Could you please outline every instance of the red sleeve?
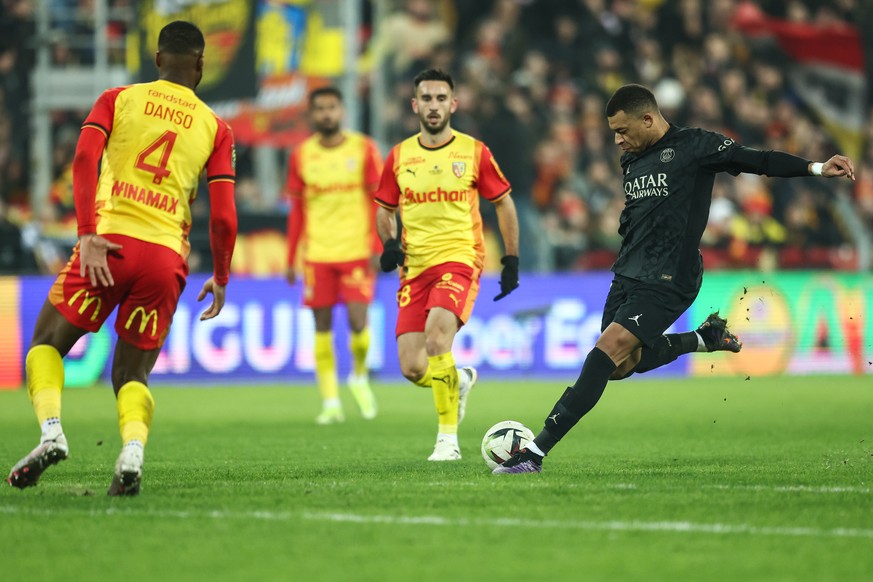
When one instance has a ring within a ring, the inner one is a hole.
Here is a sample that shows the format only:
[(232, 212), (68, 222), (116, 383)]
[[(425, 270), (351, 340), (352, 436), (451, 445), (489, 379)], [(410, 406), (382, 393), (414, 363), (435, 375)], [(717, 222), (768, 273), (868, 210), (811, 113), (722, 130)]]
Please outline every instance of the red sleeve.
[(118, 96), (126, 87), (118, 87), (103, 92), (96, 102), (83, 124), (73, 162), (73, 186), (74, 202), (78, 226), (78, 236), (96, 233), (96, 218), (95, 203), (98, 180), (98, 170), (99, 162), (113, 126), (114, 119), (115, 103)]
[(379, 183), (382, 170), (382, 163), (380, 154), (374, 141), (368, 138), (365, 142), (364, 175), (364, 183), (370, 191), (375, 190)]
[(300, 150), (299, 148), (290, 155), (288, 173), (286, 184), (286, 191), (293, 196), (301, 195), (305, 189), (305, 184), (300, 173)]
[(210, 201), (210, 242), (213, 258), (213, 274), (215, 283), (223, 286), (228, 284), (231, 263), (237, 232), (237, 216), (234, 197), (235, 165), (235, 151), (232, 132), (225, 122), (217, 118), (218, 126), (212, 153), (206, 164), (206, 174), (209, 187)]
[(227, 285), (229, 278), (230, 268), (237, 232), (237, 216), (234, 197), (234, 183), (224, 180), (216, 180), (209, 183), (210, 205), (210, 221), (209, 225), (210, 245), (213, 257), (213, 274), (215, 283), (222, 286)]
[[(368, 194), (373, 195), (378, 188), (383, 167), (380, 154), (376, 145), (372, 139), (366, 139), (366, 147), (364, 173), (364, 181)], [(376, 213), (378, 206), (372, 203), (371, 214), (371, 231), (373, 234), (371, 248), (373, 254), (381, 254), (383, 246), (376, 227)]]
[(481, 143), (481, 152), (479, 162), (477, 182), (477, 187), (481, 195), (492, 202), (496, 202), (510, 193), (511, 187), (508, 181), (505, 177), (487, 146)]
[(214, 181), (220, 180), (233, 183), (235, 180), (235, 170), (236, 156), (233, 135), (231, 130), (227, 123), (215, 116), (218, 124), (212, 152), (205, 165), (207, 181), (211, 184)]
[(305, 211), (303, 207), (303, 200), (302, 196), (291, 195), (291, 199), (292, 207), (288, 217), (288, 247), (287, 264), (289, 267), (294, 265), (296, 256), (297, 249), (303, 228), (305, 217)]
[(86, 126), (82, 129), (78, 142), (72, 167), (73, 173), (73, 189), (74, 203), (78, 227), (78, 236), (95, 233), (97, 221), (95, 207), (96, 194), (98, 179), (98, 166), (106, 141), (106, 137), (102, 132), (91, 126)]
[(396, 209), (399, 204), (400, 196), (400, 190), (396, 178), (396, 152), (399, 146), (394, 146), (386, 158), (378, 188), (375, 194), (375, 202), (384, 207), (391, 210)]
[(301, 147), (299, 147), (289, 156), (288, 173), (286, 183), (286, 191), (290, 197), (291, 208), (288, 216), (287, 229), (288, 242), (287, 265), (291, 268), (295, 263), (296, 253), (302, 232), (305, 219), (304, 198), (305, 185), (300, 170)]
[(114, 122), (115, 103), (118, 96), (128, 86), (121, 86), (104, 91), (98, 99), (83, 124), (82, 128), (89, 127), (94, 127), (104, 134), (105, 138), (109, 139)]

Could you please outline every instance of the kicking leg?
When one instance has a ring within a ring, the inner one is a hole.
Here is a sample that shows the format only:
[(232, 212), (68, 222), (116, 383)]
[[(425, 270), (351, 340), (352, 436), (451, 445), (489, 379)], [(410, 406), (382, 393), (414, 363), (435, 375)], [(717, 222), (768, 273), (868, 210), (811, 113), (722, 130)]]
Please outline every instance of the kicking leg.
[(503, 464), (494, 469), (494, 473), (517, 473), (540, 472), (542, 459), (576, 424), (585, 415), (597, 404), (611, 376), (619, 365), (640, 348), (640, 341), (620, 324), (611, 323), (603, 333), (586, 359), (579, 377), (573, 387), (568, 387), (555, 405), (545, 421), (543, 429), (528, 446)]

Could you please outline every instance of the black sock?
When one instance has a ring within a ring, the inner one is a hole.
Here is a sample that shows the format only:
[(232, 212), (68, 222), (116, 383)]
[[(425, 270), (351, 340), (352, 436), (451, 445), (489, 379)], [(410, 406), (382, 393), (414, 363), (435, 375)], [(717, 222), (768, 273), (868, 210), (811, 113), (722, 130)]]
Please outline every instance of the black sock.
[(617, 367), (610, 358), (596, 346), (588, 355), (583, 365), (581, 373), (574, 386), (567, 388), (546, 419), (544, 428), (533, 441), (546, 454), (561, 440), (578, 421), (594, 407), (600, 398), (612, 373)]
[(636, 373), (643, 373), (671, 363), (681, 355), (696, 351), (698, 346), (698, 336), (694, 331), (676, 334), (663, 335), (657, 340), (652, 348), (643, 347), (641, 360), (632, 371)]

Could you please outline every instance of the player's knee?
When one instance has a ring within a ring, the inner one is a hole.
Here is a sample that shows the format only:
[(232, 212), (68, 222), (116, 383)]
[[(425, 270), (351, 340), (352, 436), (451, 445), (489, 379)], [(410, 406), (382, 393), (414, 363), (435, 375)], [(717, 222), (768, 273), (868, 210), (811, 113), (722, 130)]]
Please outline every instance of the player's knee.
[(634, 370), (632, 366), (629, 370), (627, 367), (618, 367), (610, 376), (610, 380), (622, 380), (627, 378), (634, 374)]
[(418, 362), (408, 363), (401, 362), (401, 371), (405, 378), (413, 383), (417, 382), (423, 378), (427, 371), (427, 361), (423, 367)]
[(450, 352), (453, 338), (451, 334), (447, 334), (439, 332), (431, 332), (426, 334), (425, 341), (425, 348), (428, 356), (435, 356), (444, 354)]

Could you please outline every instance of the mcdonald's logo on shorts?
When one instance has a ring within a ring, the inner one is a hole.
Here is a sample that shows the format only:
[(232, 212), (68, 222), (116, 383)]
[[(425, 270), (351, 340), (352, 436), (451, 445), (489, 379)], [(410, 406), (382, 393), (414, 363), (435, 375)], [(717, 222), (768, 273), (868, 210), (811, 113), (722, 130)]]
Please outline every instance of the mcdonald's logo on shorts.
[(102, 305), (102, 299), (99, 297), (92, 297), (89, 291), (80, 288), (67, 302), (70, 307), (73, 307), (77, 299), (82, 296), (82, 301), (78, 311), (81, 316), (90, 305), (96, 302), (96, 305), (90, 318), (91, 321), (95, 321), (99, 315)]
[(138, 332), (143, 334), (149, 322), (151, 321), (151, 336), (155, 337), (157, 332), (158, 320), (158, 314), (156, 309), (152, 309), (147, 314), (146, 309), (140, 306), (133, 310), (125, 324), (124, 329), (129, 330), (133, 321), (137, 314), (140, 314), (140, 320)]

